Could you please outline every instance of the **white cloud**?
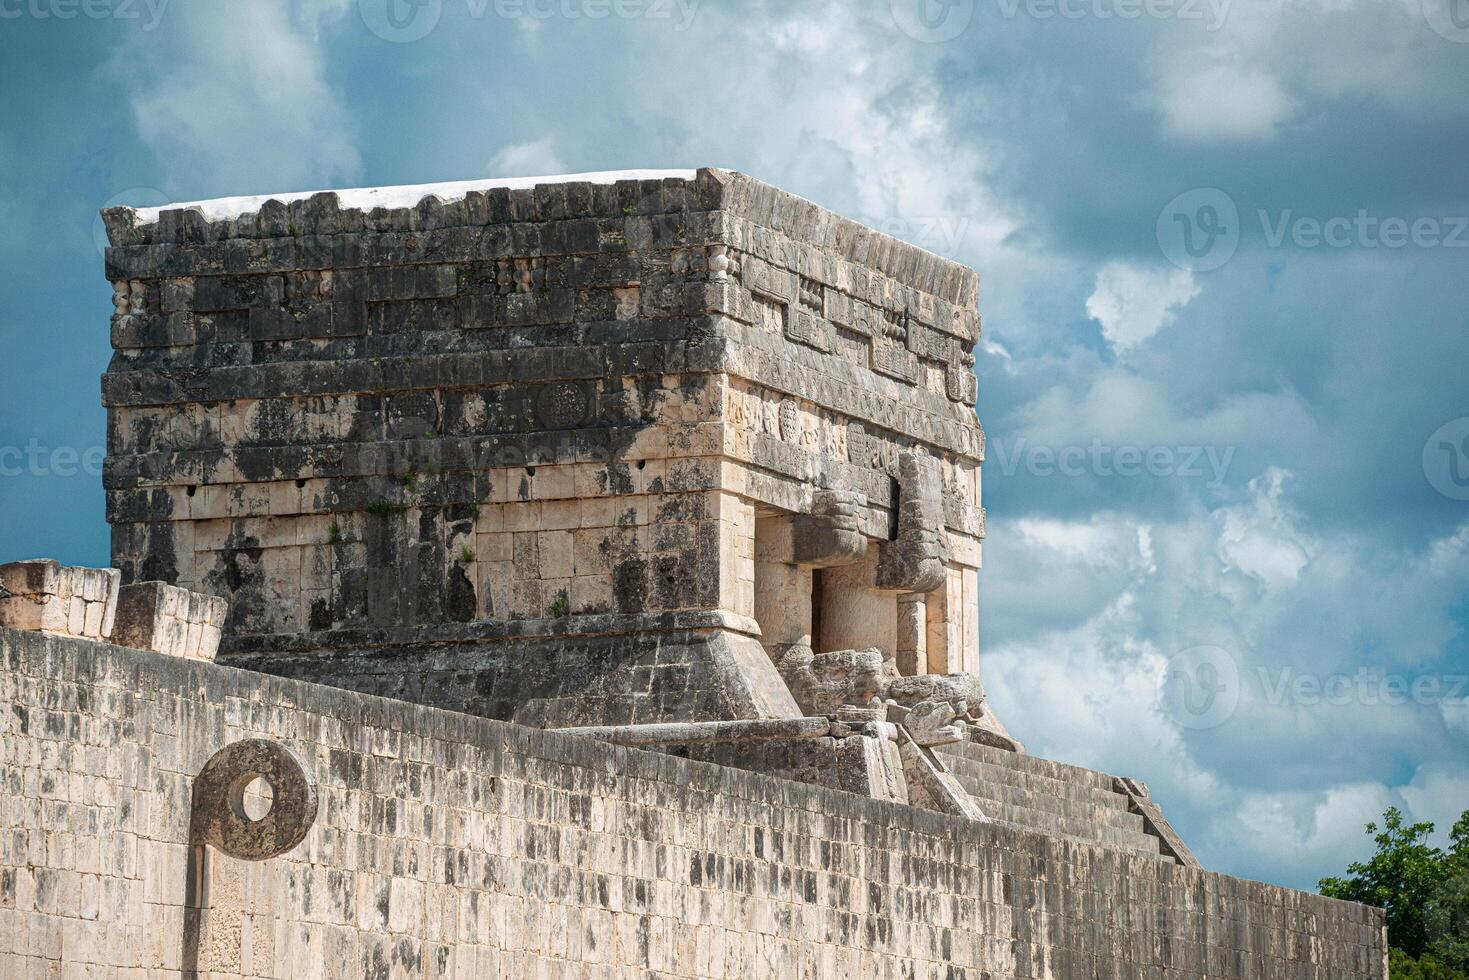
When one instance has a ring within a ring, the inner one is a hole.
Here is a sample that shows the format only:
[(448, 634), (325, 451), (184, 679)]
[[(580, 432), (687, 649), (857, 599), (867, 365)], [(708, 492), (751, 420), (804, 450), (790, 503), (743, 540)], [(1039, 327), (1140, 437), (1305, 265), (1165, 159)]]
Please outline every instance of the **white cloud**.
[(1283, 504), (1282, 493), (1288, 474), (1277, 468), (1271, 468), (1264, 474), (1249, 482), (1250, 500), (1246, 506), (1222, 508), (1214, 515), (1220, 527), (1219, 552), (1226, 568), (1236, 568), (1263, 581), (1268, 586), (1277, 587), (1293, 584), (1310, 559), (1311, 546), (1308, 538), (1294, 527), (1293, 518)]
[(1114, 261), (1106, 264), (1097, 273), (1094, 290), (1086, 302), (1087, 315), (1100, 323), (1103, 335), (1115, 348), (1121, 350), (1138, 346), (1174, 320), (1178, 311), (1200, 292), (1191, 272), (1181, 269), (1148, 267), (1129, 262)]
[(315, 40), (321, 19), (337, 16), (345, 9), (341, 0), (320, 0), (298, 9), (281, 0), (253, 0), (249, 3), (176, 5), (146, 45), (129, 46), (112, 66), (114, 71), (148, 79), (134, 88), (129, 105), (141, 140), (153, 150), (164, 169), (164, 184), (184, 197), (297, 190), (355, 180), (361, 164), (341, 98), (327, 81), (323, 55)]
[(569, 172), (567, 167), (556, 153), (554, 139), (548, 136), (537, 140), (508, 145), (499, 150), (491, 157), (486, 166), (486, 174), (493, 177), (521, 177), (554, 175)]
[[(1469, 804), (1469, 765), (1430, 762), (1405, 783), (1398, 774), (1406, 746), (1417, 759), (1469, 760), (1469, 738), (1458, 703), (1387, 704), (1370, 685), (1335, 704), (1275, 687), (1278, 678), (1354, 676), (1364, 661), (1402, 678), (1453, 676), (1457, 670), (1443, 652), (1455, 629), (1450, 614), (1469, 569), (1469, 524), (1418, 549), (1394, 549), (1363, 536), (1309, 534), (1290, 505), (1288, 473), (1272, 469), (1251, 483), (1240, 499), (1209, 512), (1191, 512), (1169, 522), (1101, 511), (1076, 520), (991, 518), (981, 615), (1005, 617), (1007, 641), (982, 648), (981, 665), (992, 705), (1011, 730), (1038, 754), (1148, 780), (1175, 825), (1208, 864), (1241, 874), (1308, 887), (1370, 849), (1361, 827), (1391, 804), (1446, 826)], [(1225, 649), (1239, 667), (1239, 706), (1218, 727), (1191, 731), (1160, 696), (1171, 656), (1205, 643)]]
[(1167, 134), (1179, 138), (1201, 141), (1256, 139), (1273, 136), (1279, 125), (1289, 118), (1293, 107), (1281, 82), (1268, 71), (1260, 68), (1224, 64), (1201, 66), (1195, 64), (1187, 68), (1179, 67), (1169, 73), (1166, 82), (1160, 84), (1157, 99)]
[(1299, 883), (1309, 887), (1317, 877), (1343, 872), (1350, 860), (1361, 857), (1370, 846), (1364, 833), (1365, 823), (1379, 818), (1387, 807), (1401, 802), (1387, 785), (1372, 781), (1330, 786), (1320, 790), (1266, 793), (1246, 791), (1223, 813), (1209, 836), (1219, 842), (1227, 834), (1243, 834), (1253, 847), (1249, 858), (1256, 867), (1301, 869), (1307, 879)]
[(1458, 77), (1461, 67), (1453, 44), (1437, 44), (1419, 0), (1233, 0), (1227, 6), (1227, 24), (1213, 31), (1180, 21), (1156, 35), (1151, 58), (1152, 84), (1147, 98), (1159, 112), (1165, 134), (1184, 141), (1233, 142), (1269, 139), (1284, 127), (1330, 100), (1376, 102), (1406, 115), (1439, 121), (1465, 115), (1467, 106), (1450, 80)]
[[(933, 46), (892, 44), (893, 26), (868, 7), (831, 0), (817, 5), (763, 5), (757, 15), (706, 4), (676, 45), (659, 31), (630, 36), (648, 51), (633, 50), (631, 57), (655, 59), (663, 68), (643, 75), (638, 104), (625, 110), (663, 140), (666, 159), (741, 169), (920, 246), (991, 270), (991, 260), (1013, 251), (1005, 241), (1020, 225), (1015, 202), (1000, 199), (985, 182), (992, 164), (986, 142), (951, 131), (949, 108), (935, 79), (936, 66), (921, 59), (939, 57)], [(668, 77), (740, 78), (734, 91), (709, 98), (669, 99)]]

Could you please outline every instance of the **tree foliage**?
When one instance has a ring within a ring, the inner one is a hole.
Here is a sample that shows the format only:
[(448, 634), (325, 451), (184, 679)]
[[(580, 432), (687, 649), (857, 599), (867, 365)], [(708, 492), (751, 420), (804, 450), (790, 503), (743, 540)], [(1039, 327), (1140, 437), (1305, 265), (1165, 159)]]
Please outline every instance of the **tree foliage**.
[(1319, 887), (1325, 896), (1372, 905), (1386, 910), (1389, 943), (1392, 948), (1391, 973), (1395, 980), (1469, 980), (1469, 811), (1465, 811), (1450, 833), (1450, 846), (1445, 850), (1428, 844), (1435, 827), (1432, 823), (1406, 823), (1400, 810), (1388, 808), (1381, 823), (1369, 823), (1366, 828), (1376, 845), (1376, 852), (1368, 861), (1349, 864), (1346, 876), (1323, 878)]

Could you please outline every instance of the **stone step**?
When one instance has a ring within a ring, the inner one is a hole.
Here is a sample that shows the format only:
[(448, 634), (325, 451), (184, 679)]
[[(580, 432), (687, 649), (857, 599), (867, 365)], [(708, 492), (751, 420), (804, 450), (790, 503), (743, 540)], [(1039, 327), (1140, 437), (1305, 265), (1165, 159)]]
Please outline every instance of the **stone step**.
[(1145, 832), (1143, 816), (1130, 812), (1128, 798), (1115, 790), (1115, 780), (1108, 774), (965, 741), (934, 749), (977, 806), (991, 821), (1091, 844), (1157, 857), (1161, 854), (1159, 839)]
[(954, 772), (955, 776), (970, 796), (978, 800), (1000, 805), (1025, 807), (1053, 814), (1060, 817), (1090, 821), (1134, 832), (1143, 832), (1143, 817), (1119, 807), (1042, 794), (1012, 786), (978, 780), (964, 772)]
[(1113, 777), (1108, 774), (1076, 766), (971, 742), (958, 742), (939, 747), (935, 750), (951, 755), (957, 755), (975, 762), (994, 764), (1029, 774), (1070, 783), (1081, 783), (1109, 792), (1114, 788)]
[(1157, 839), (1138, 829), (1120, 827), (1082, 817), (1067, 817), (1030, 807), (1004, 804), (972, 797), (977, 806), (989, 817), (997, 821), (1038, 830), (1048, 833), (1065, 835), (1109, 846), (1121, 846), (1158, 853)]
[[(1014, 811), (995, 813), (992, 804), (988, 810), (984, 801), (975, 800), (974, 804), (992, 821), (998, 825), (1007, 826), (1033, 833), (1038, 833), (1093, 847), (1098, 846), (1156, 859), (1161, 857), (1158, 839), (1148, 835), (1135, 835), (1112, 828), (1098, 827), (1084, 835), (1057, 831), (1054, 824), (1042, 827), (1034, 818), (1006, 819), (1015, 816)], [(1039, 814), (1039, 811), (1028, 811), (1032, 814)]]
[(992, 784), (1010, 786), (1029, 793), (1061, 799), (1070, 799), (1085, 803), (1122, 810), (1127, 810), (1127, 799), (1109, 789), (1101, 789), (1091, 782), (1073, 782), (1023, 771), (1000, 764), (975, 761), (969, 757), (947, 753), (948, 745), (936, 749), (946, 766), (957, 775), (965, 775), (982, 785)]

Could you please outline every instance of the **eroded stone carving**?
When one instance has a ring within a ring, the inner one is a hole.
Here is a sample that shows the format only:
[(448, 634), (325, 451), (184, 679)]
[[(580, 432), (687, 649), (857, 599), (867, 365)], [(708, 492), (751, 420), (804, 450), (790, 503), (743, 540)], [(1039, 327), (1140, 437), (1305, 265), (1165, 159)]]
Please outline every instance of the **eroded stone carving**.
[(883, 697), (910, 709), (927, 702), (951, 705), (958, 716), (980, 715), (985, 699), (983, 688), (978, 679), (970, 674), (923, 675), (892, 677), (883, 687)]
[[(210, 844), (229, 856), (244, 860), (265, 860), (286, 853), (301, 842), (317, 817), (318, 801), (316, 781), (289, 750), (279, 744), (260, 739), (246, 739), (232, 743), (213, 754), (193, 783), (191, 835), (195, 844)], [(252, 819), (245, 810), (244, 795), (247, 788), (258, 777), (271, 787), (272, 797), (269, 810), (258, 819)]]
[(851, 563), (861, 559), (867, 551), (867, 538), (862, 529), (862, 512), (866, 504), (866, 496), (855, 492), (835, 490), (817, 490), (812, 494), (811, 513), (794, 518), (792, 531), (793, 563), (819, 567), (826, 567)]
[(944, 586), (949, 549), (944, 524), (941, 484), (935, 461), (911, 451), (899, 453), (898, 466), (899, 499), (897, 540), (883, 544), (877, 571), (877, 588), (916, 592), (930, 592)]
[(883, 688), (885, 664), (881, 650), (848, 650), (814, 653), (808, 648), (795, 647), (788, 652), (778, 666), (800, 708), (811, 714), (835, 715), (845, 706), (867, 707), (876, 699)]
[(925, 700), (909, 708), (900, 720), (909, 734), (919, 746), (928, 747), (962, 741), (965, 732), (961, 726), (952, 724), (969, 705), (961, 700), (958, 705), (941, 701)]
[(544, 385), (536, 393), (536, 409), (540, 420), (547, 429), (568, 429), (585, 423), (591, 404), (591, 397), (584, 384), (570, 381), (559, 381)]

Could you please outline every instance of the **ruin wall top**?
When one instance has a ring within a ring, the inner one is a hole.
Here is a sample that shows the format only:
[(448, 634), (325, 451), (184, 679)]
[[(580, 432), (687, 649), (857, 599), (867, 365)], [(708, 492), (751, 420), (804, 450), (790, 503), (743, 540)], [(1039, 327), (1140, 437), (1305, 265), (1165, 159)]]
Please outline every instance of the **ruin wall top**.
[[(102, 385), (108, 420), (107, 502), (115, 564), (126, 583), (155, 579), (232, 599), (221, 657), (242, 666), (283, 671), (298, 653), (311, 661), (298, 675), (403, 695), (423, 690), (425, 652), (404, 653), (402, 631), (459, 649), (437, 674), (480, 677), (468, 702), (462, 682), (428, 700), (502, 717), (594, 721), (791, 715), (795, 708), (769, 664), (792, 645), (827, 650), (877, 646), (909, 674), (975, 670), (983, 436), (976, 414), (977, 273), (739, 173), (703, 168), (281, 195), (106, 212), (114, 356)], [(576, 677), (585, 659), (625, 661), (638, 692), (599, 696), (595, 712), (567, 711), (561, 686), (510, 694), (504, 671), (482, 665), (496, 643), (507, 660), (549, 662), (548, 676)], [(737, 666), (715, 681), (690, 653), (658, 707), (647, 706), (644, 656), (604, 637), (692, 632), (703, 641), (734, 644)], [(838, 532), (831, 555), (794, 547), (790, 519), (807, 517)], [(592, 637), (573, 655), (545, 638)], [(389, 646), (397, 651), (369, 670), (365, 655)]]

